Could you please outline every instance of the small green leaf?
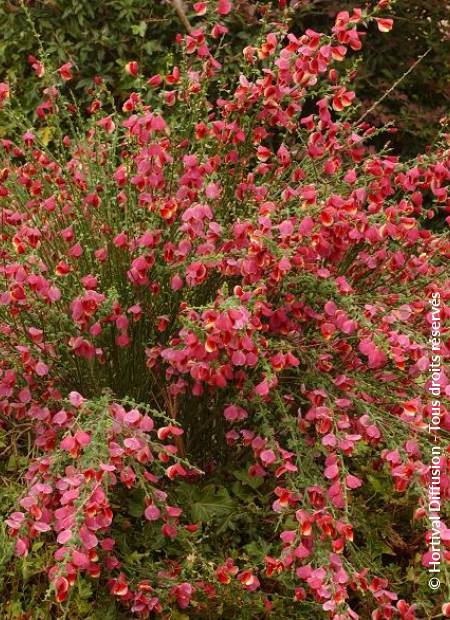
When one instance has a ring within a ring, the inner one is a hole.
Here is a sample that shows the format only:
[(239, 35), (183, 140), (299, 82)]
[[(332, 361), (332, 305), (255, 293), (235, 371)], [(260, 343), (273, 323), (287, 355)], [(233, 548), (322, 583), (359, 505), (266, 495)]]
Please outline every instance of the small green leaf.
[(244, 484), (250, 486), (253, 490), (258, 488), (264, 483), (263, 478), (255, 476), (250, 476), (247, 471), (233, 470), (233, 475), (240, 481)]
[(218, 488), (213, 485), (209, 485), (201, 489), (197, 489), (190, 507), (190, 512), (191, 516), (194, 521), (208, 522), (215, 518), (226, 518), (234, 511), (235, 505), (226, 488), (222, 487)]
[(133, 34), (141, 37), (142, 39), (145, 35), (147, 30), (147, 23), (144, 21), (140, 21), (137, 25), (132, 25), (131, 29)]

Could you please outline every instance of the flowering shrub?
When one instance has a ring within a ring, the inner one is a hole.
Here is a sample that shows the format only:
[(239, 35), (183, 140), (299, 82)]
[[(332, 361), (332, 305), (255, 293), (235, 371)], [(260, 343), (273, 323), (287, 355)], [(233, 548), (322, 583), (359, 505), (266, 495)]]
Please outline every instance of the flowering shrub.
[[(232, 81), (223, 79), (219, 52), (226, 39), (230, 0), (196, 3), (197, 21), (191, 34), (179, 38), (179, 58), (166, 75), (144, 76), (133, 59), (125, 67), (137, 86), (116, 112), (100, 79), (95, 80), (86, 126), (77, 126), (77, 109), (61, 95), (73, 76), (70, 62), (60, 67), (54, 85), (45, 84), (38, 117), (55, 128), (48, 147), (39, 126), (2, 141), (1, 172), (0, 411), (4, 434), (13, 442), (12, 464), (21, 470), (5, 523), (5, 548), (12, 548), (4, 577), (13, 595), (4, 606), (6, 617), (25, 617), (37, 605), (44, 617), (95, 617), (90, 601), (96, 599), (101, 616), (239, 618), (422, 619), (449, 609), (443, 596), (427, 593), (427, 488), (429, 480), (431, 402), (428, 398), (431, 320), (429, 298), (441, 299), (442, 360), (448, 360), (449, 238), (421, 227), (418, 217), (449, 209), (450, 141), (444, 129), (438, 144), (407, 164), (370, 146), (375, 131), (357, 115), (352, 71), (339, 73), (340, 61), (361, 49), (367, 24), (373, 21), (383, 33), (393, 26), (382, 0), (372, 9), (339, 12), (330, 35), (309, 30), (297, 37), (281, 23), (263, 23), (260, 38), (243, 50), (243, 62)], [(448, 380), (441, 372), (442, 510), (448, 516)], [(14, 93), (3, 83), (0, 92), (4, 115), (15, 114)], [(57, 135), (59, 118), (74, 125), (72, 135)], [(442, 528), (445, 562), (450, 558), (450, 529)], [(35, 74), (43, 76), (41, 60), (35, 59)]]
[[(168, 62), (167, 53), (178, 29), (187, 27), (177, 14), (174, 0), (164, 0), (149, 3), (145, 0), (7, 0), (0, 4), (0, 20), (7, 35), (0, 42), (0, 79), (7, 79), (14, 86), (15, 98), (19, 98), (27, 114), (32, 114), (40, 95), (33, 86), (32, 59), (41, 40), (48, 56), (63, 63), (69, 60), (75, 65), (74, 80), (71, 84), (79, 102), (84, 101), (83, 94), (94, 74), (102, 75), (117, 100), (130, 86), (130, 78), (123, 68), (130, 58), (138, 61), (145, 72), (164, 71)], [(369, 108), (380, 93), (386, 91), (427, 49), (432, 50), (381, 104), (376, 107), (369, 120), (378, 126), (394, 118), (398, 132), (390, 136), (393, 149), (405, 156), (414, 155), (433, 139), (438, 129), (438, 123), (448, 104), (448, 56), (450, 52), (449, 24), (450, 4), (441, 0), (396, 0), (391, 9), (395, 16), (395, 30), (392, 36), (377, 35), (375, 26), (371, 28), (370, 36), (366, 38), (365, 53), (358, 71), (357, 88), (363, 104)], [(236, 0), (226, 20), (230, 32), (224, 52), (227, 58), (223, 71), (232, 73), (236, 57), (247, 43), (252, 41), (261, 19), (271, 11), (279, 11), (282, 4), (264, 0)], [(353, 4), (347, 0), (289, 0), (288, 6), (295, 7), (290, 16), (293, 32), (302, 32), (309, 27), (320, 32), (328, 30), (337, 11), (351, 10)], [(188, 20), (192, 21), (194, 1), (186, 0), (184, 5)], [(399, 57), (397, 49), (405, 52)]]
[[(394, 119), (397, 132), (389, 137), (394, 151), (405, 157), (415, 155), (434, 139), (439, 128), (439, 121), (448, 107), (448, 85), (449, 79), (447, 58), (450, 52), (449, 22), (450, 18), (450, 3), (439, 0), (396, 0), (390, 9), (395, 22), (392, 35), (387, 37), (372, 27), (364, 45), (364, 55), (359, 66), (355, 84), (363, 106), (369, 110), (382, 93), (389, 91), (389, 95), (372, 110), (367, 119), (378, 127)], [(316, 0), (299, 4), (305, 13), (297, 11), (295, 15), (296, 26), (304, 30), (306, 26), (322, 31), (338, 11), (350, 10), (354, 3), (343, 0)], [(423, 58), (407, 76), (403, 76), (419, 58)], [(394, 91), (389, 89), (400, 79)], [(396, 52), (400, 49), (405, 52), (400, 55)]]

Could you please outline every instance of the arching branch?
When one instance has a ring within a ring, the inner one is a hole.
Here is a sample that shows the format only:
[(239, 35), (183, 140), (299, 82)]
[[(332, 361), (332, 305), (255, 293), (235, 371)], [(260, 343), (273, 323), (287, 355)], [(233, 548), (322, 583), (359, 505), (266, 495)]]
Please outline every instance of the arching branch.
[(188, 33), (192, 33), (192, 28), (186, 14), (184, 5), (183, 0), (171, 0), (172, 5), (177, 13), (180, 20)]

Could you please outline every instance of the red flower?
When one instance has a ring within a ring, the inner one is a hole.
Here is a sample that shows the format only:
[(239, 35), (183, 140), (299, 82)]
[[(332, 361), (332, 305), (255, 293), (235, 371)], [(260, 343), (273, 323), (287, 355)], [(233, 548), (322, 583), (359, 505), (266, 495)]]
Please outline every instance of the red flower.
[(139, 70), (139, 66), (137, 62), (135, 61), (129, 61), (125, 66), (125, 72), (134, 77), (138, 76)]
[(69, 582), (65, 577), (61, 576), (55, 580), (54, 586), (56, 590), (56, 599), (58, 602), (62, 602), (67, 599), (69, 588)]
[(256, 575), (250, 570), (247, 570), (242, 572), (238, 575), (238, 579), (246, 590), (253, 591), (257, 590), (260, 586), (260, 582)]

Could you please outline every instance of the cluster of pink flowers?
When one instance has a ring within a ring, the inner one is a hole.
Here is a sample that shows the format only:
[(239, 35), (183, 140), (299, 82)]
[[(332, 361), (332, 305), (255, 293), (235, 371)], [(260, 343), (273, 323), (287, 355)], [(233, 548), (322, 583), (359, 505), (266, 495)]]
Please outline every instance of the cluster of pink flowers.
[[(312, 616), (338, 620), (363, 618), (368, 608), (374, 620), (416, 618), (416, 606), (401, 600), (387, 581), (356, 562), (352, 542), (361, 524), (351, 518), (371, 471), (390, 474), (393, 494), (414, 490), (422, 509), (415, 517), (424, 520), (428, 479), (427, 432), (431, 411), (426, 392), (429, 365), (430, 293), (440, 293), (444, 360), (448, 360), (449, 279), (445, 271), (450, 252), (448, 237), (430, 232), (419, 221), (449, 210), (450, 155), (446, 133), (436, 148), (407, 163), (370, 146), (375, 128), (351, 120), (356, 100), (349, 75), (338, 68), (345, 58), (361, 48), (367, 23), (375, 22), (382, 33), (391, 30), (393, 20), (356, 9), (338, 14), (330, 36), (310, 30), (298, 37), (278, 23), (256, 44), (243, 49), (244, 68), (233, 86), (220, 89), (221, 64), (214, 48), (228, 30), (222, 20), (232, 9), (231, 1), (195, 3), (196, 15), (206, 21), (179, 39), (181, 62), (165, 75), (141, 76), (138, 64), (130, 60), (125, 69), (137, 84), (118, 114), (111, 111), (100, 78), (96, 82), (84, 137), (64, 136), (59, 158), (41, 144), (38, 131), (25, 131), (21, 141), (2, 139), (0, 157), (1, 254), (0, 275), (0, 412), (5, 424), (32, 422), (38, 454), (25, 474), (26, 490), (6, 522), (20, 557), (29, 553), (33, 540), (40, 536), (55, 547), (48, 573), (57, 601), (64, 602), (80, 573), (105, 580), (111, 594), (139, 616), (163, 613), (171, 605), (200, 610), (217, 602), (219, 589), (231, 588), (280, 618), (276, 592)], [(184, 543), (200, 529), (176, 502), (178, 481), (196, 486), (206, 477), (222, 475), (214, 453), (218, 433), (229, 460), (244, 463), (250, 479), (260, 481), (266, 491), (261, 520), (271, 528), (270, 551), (259, 564), (232, 548), (194, 572)], [(143, 519), (159, 525), (163, 538), (181, 545), (147, 567), (148, 577), (133, 577), (116, 551), (114, 506), (121, 490), (144, 489)], [(44, 123), (65, 106), (60, 93), (75, 68), (68, 62), (59, 69), (60, 84), (46, 89), (36, 115)], [(209, 411), (211, 433), (207, 467), (196, 468), (197, 407)], [(443, 369), (441, 429), (450, 432), (449, 380)], [(442, 503), (450, 497), (448, 448), (442, 451)], [(0, 105), (10, 106), (9, 86), (0, 83)], [(40, 60), (29, 57), (38, 79), (46, 73)], [(450, 536), (443, 536), (445, 562), (450, 560)], [(426, 567), (426, 528), (424, 524), (421, 551)]]
[[(130, 490), (139, 484), (145, 485), (146, 492), (144, 517), (149, 521), (160, 523), (163, 537), (175, 538), (182, 509), (168, 504), (167, 493), (160, 488), (163, 478), (172, 479), (177, 475), (186, 475), (187, 471), (176, 457), (176, 446), (170, 443), (171, 439), (182, 434), (182, 430), (175, 425), (162, 426), (156, 431), (151, 417), (135, 408), (129, 409), (104, 399), (92, 406), (78, 392), (71, 392), (66, 406), (53, 414), (34, 405), (27, 412), (28, 416), (47, 427), (46, 443), (38, 442), (40, 446), (45, 445), (47, 454), (33, 462), (26, 475), (29, 491), (19, 500), (20, 510), (12, 513), (6, 523), (16, 540), (15, 547), (17, 556), (26, 556), (34, 539), (44, 533), (51, 531), (55, 533), (57, 548), (54, 554), (55, 564), (49, 568), (49, 576), (53, 583), (57, 601), (64, 601), (79, 574), (85, 572), (91, 577), (99, 578), (101, 571), (113, 572), (120, 569), (121, 563), (114, 553), (115, 541), (109, 534), (114, 515), (107, 495), (119, 484)], [(160, 606), (157, 598), (140, 594), (139, 599), (142, 610)], [(126, 596), (128, 589), (116, 586), (124, 580), (111, 578), (111, 593), (121, 597)], [(63, 436), (55, 452), (55, 439), (58, 429)], [(133, 602), (135, 598), (129, 595), (126, 600)]]

